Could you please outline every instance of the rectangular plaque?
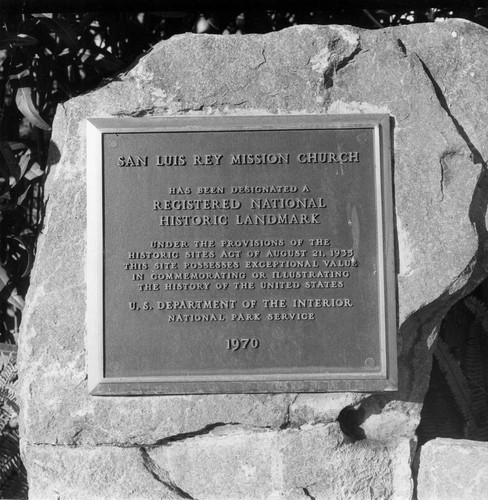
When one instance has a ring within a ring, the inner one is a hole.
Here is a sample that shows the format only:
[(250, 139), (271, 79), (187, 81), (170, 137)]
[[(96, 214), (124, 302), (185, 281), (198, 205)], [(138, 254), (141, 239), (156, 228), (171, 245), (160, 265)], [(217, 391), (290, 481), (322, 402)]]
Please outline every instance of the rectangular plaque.
[(396, 313), (393, 216), (388, 115), (288, 116), (218, 117), (180, 117), (145, 119), (89, 119), (87, 124), (88, 220), (88, 339), (89, 389), (93, 395), (135, 395), (213, 393), (380, 391), (396, 389)]

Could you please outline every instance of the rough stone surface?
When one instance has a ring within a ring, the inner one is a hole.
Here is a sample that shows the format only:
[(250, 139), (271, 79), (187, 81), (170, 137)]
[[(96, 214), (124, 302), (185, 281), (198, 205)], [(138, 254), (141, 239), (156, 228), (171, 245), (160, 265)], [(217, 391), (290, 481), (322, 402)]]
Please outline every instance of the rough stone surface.
[(464, 440), (458, 440), (443, 438), (437, 438), (425, 444), (422, 448), (420, 456), (420, 464), (418, 480), (418, 500), (481, 500), (487, 498), (488, 484), (488, 443)]
[(405, 438), (382, 442), (372, 440), (352, 443), (342, 434), (337, 423), (327, 424), (307, 425), (301, 428), (277, 431), (234, 428), (218, 435), (211, 434), (151, 449), (148, 455), (186, 492), (195, 498), (242, 499), (265, 499), (271, 496), (288, 495), (292, 498), (301, 498), (305, 489), (315, 498), (334, 499), (359, 498), (374, 498), (409, 498), (412, 493), (410, 462), (412, 449), (410, 440)]
[(360, 404), (369, 395), (360, 393), (333, 393), (331, 394), (299, 394), (290, 406), (289, 413), (289, 418), (291, 423), (296, 426), (305, 425), (303, 424), (326, 423), (336, 421), (341, 411), (346, 407), (354, 407)]
[[(270, 498), (294, 498), (307, 493), (318, 498), (410, 496), (407, 478), (410, 449), (430, 371), (431, 351), (440, 322), (449, 307), (486, 276), (486, 171), (488, 107), (488, 31), (462, 20), (373, 31), (334, 26), (301, 26), (266, 35), (232, 36), (182, 35), (160, 44), (130, 70), (102, 88), (61, 105), (55, 119), (51, 156), (51, 167), (45, 191), (49, 200), (22, 326), (19, 355), (22, 406), (21, 431), (32, 490), (39, 498), (53, 490), (46, 480), (43, 465), (52, 456), (52, 476), (58, 468), (56, 488), (69, 498), (90, 487), (89, 475), (78, 474), (74, 465), (64, 469), (62, 464), (77, 457), (79, 467), (92, 467), (98, 455), (107, 482), (96, 491), (100, 498), (122, 498), (109, 486), (124, 474), (119, 464), (110, 469), (101, 452), (120, 453), (128, 467), (133, 448), (121, 450), (114, 446), (141, 446), (168, 467), (177, 484), (181, 481), (202, 498), (219, 497), (206, 486), (205, 461), (195, 459), (197, 448), (214, 466), (207, 471), (216, 478), (225, 470), (239, 475), (235, 495), (262, 493), (261, 479), (278, 473), (269, 466), (253, 470), (254, 460), (278, 465), (288, 473), (276, 489), (269, 488)], [(85, 317), (86, 190), (85, 185), (85, 117), (292, 113), (390, 113), (393, 125), (393, 155), (399, 321), (399, 392), (387, 395), (232, 395), (126, 398), (88, 396), (86, 385)], [(357, 410), (355, 426), (362, 425), (366, 441), (336, 445), (337, 433), (325, 434), (344, 406)], [(304, 445), (316, 432), (329, 456), (308, 453)], [(229, 423), (247, 427), (247, 431), (219, 437), (208, 433)], [(369, 477), (369, 464), (377, 459), (382, 472), (377, 479)], [(188, 479), (185, 459), (194, 460), (199, 473)], [(138, 484), (147, 469), (124, 471)], [(214, 451), (220, 448), (228, 460), (219, 460)], [(171, 441), (178, 444), (154, 448), (158, 443)], [(152, 499), (153, 491), (139, 495)]]
[(387, 400), (378, 396), (374, 396), (364, 401), (361, 408), (363, 412), (361, 427), (368, 438), (376, 440), (387, 440), (391, 438), (405, 436), (403, 437), (413, 436), (415, 432), (418, 422), (418, 414), (421, 408), (421, 404), (417, 403)]
[(167, 485), (156, 478), (144, 464), (140, 450), (136, 448), (119, 448), (107, 446), (90, 448), (91, 447), (76, 448), (64, 446), (34, 446), (28, 445), (24, 448), (25, 464), (28, 470), (36, 477), (36, 481), (29, 481), (29, 500), (100, 500), (108, 498), (120, 500), (131, 499), (172, 500), (181, 499), (181, 495), (173, 490), (169, 481)]

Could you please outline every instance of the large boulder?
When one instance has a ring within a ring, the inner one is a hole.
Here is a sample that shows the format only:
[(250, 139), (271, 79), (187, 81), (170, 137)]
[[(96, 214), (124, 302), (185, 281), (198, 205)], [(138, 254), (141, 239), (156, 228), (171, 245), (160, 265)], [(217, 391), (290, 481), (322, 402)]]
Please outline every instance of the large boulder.
[[(22, 325), (19, 356), (22, 406), (21, 433), (32, 498), (161, 498), (193, 494), (200, 498), (335, 498), (409, 498), (413, 491), (409, 466), (423, 397), (427, 388), (433, 345), (442, 318), (452, 304), (475, 287), (486, 276), (486, 172), (488, 108), (488, 31), (463, 20), (369, 31), (339, 26), (299, 26), (267, 35), (229, 36), (181, 35), (159, 44), (130, 70), (103, 87), (59, 106), (53, 129), (50, 171), (45, 189), (47, 210)], [(92, 397), (87, 390), (85, 331), (86, 295), (86, 232), (85, 117), (273, 114), (389, 113), (393, 121), (392, 139), (397, 267), (398, 307), (399, 390), (391, 394), (232, 395), (135, 397)], [(362, 427), (365, 440), (355, 443), (341, 433), (334, 421), (345, 407), (362, 405)], [(81, 470), (97, 470), (97, 482)], [(232, 477), (233, 487), (221, 484), (226, 476)], [(152, 487), (143, 483), (152, 476)], [(378, 474), (370, 474), (372, 463)]]

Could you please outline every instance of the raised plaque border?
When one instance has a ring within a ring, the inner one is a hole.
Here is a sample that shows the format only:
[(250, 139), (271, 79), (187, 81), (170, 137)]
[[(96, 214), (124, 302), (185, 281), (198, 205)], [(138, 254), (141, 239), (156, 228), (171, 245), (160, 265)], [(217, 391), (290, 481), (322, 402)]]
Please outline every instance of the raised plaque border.
[[(390, 116), (385, 114), (345, 115), (268, 115), (252, 116), (121, 118), (91, 118), (86, 120), (87, 130), (87, 318), (88, 389), (91, 395), (157, 395), (235, 393), (332, 392), (376, 392), (397, 390), (397, 348), (396, 277), (395, 270), (390, 128)], [(103, 168), (103, 133), (184, 132), (283, 130), (351, 129), (363, 128), (372, 129), (374, 133), (374, 158), (378, 240), (378, 281), (380, 329), (381, 371), (374, 373), (324, 373), (281, 373), (253, 375), (172, 376), (108, 378), (104, 376), (103, 297), (103, 192), (102, 176)]]

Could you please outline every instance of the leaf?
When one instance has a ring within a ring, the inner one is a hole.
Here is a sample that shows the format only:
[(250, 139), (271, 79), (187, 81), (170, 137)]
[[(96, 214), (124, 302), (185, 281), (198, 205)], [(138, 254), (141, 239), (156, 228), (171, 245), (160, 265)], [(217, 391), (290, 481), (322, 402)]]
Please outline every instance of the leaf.
[[(30, 229), (25, 229), (20, 235), (16, 236), (12, 236), (8, 237), (8, 238), (17, 242), (19, 248), (25, 252), (26, 256), (25, 265), (21, 275), (21, 277), (27, 276), (30, 272), (32, 268), (34, 261), (34, 253), (35, 239), (34, 234)], [(23, 260), (19, 261), (23, 264), (24, 262)]]
[(46, 25), (71, 49), (76, 52), (79, 50), (80, 45), (75, 32), (70, 23), (65, 20), (61, 18), (51, 18), (44, 14), (34, 14), (42, 23)]
[(450, 389), (460, 411), (466, 422), (471, 425), (476, 425), (476, 419), (471, 408), (472, 400), (469, 384), (463, 372), (459, 366), (456, 359), (452, 356), (446, 343), (438, 337), (436, 349), (434, 354), (439, 364), (440, 369), (444, 373)]
[(481, 8), (481, 7), (476, 10), (475, 17), (484, 17), (488, 16), (488, 8)]
[[(14, 344), (9, 344), (0, 342), (0, 356), (7, 357), (7, 362), (3, 362), (3, 366), (1, 369), (0, 377), (2, 386), (6, 384), (3, 380), (3, 373), (7, 367), (11, 368), (10, 363), (8, 363), (8, 358), (12, 357), (15, 361), (16, 354), (18, 350), (18, 346)], [(13, 365), (14, 369), (15, 371), (15, 365)], [(12, 380), (15, 377), (11, 377)]]
[[(12, 196), (9, 189), (8, 191), (0, 195), (0, 214), (3, 212), (7, 212), (11, 211), (15, 209), (15, 205), (8, 203), (12, 200)], [(0, 188), (2, 187), (2, 183), (8, 186), (8, 184), (4, 179), (0, 178)]]
[(12, 344), (0, 343), (0, 351), (2, 355), (6, 354), (8, 359), (3, 363), (0, 372), (0, 388), (6, 389), (12, 386), (15, 382), (17, 378), (18, 374), (16, 363), (15, 363), (18, 350), (17, 346)]
[(16, 96), (15, 100), (18, 108), (21, 113), (35, 126), (43, 130), (50, 130), (51, 128), (41, 117), (38, 112), (34, 104), (32, 97), (32, 91), (30, 87), (22, 86), (17, 89)]
[(24, 64), (20, 64), (15, 68), (17, 71), (16, 73), (12, 73), (9, 75), (9, 79), (12, 80), (19, 80), (26, 77), (30, 75), (30, 70), (23, 65)]
[(440, 369), (439, 364), (434, 355), (428, 390), (425, 396), (421, 412), (420, 424), (417, 429), (417, 434), (421, 445), (430, 440), (439, 437), (461, 438), (465, 437), (465, 431), (466, 424), (458, 408), (444, 375)]
[(28, 149), (20, 156), (19, 163), (20, 173), (20, 177), (22, 177), (25, 173), (29, 167), (29, 165), (31, 162), (31, 153), (30, 149)]
[(2, 66), (7, 57), (8, 53), (7, 49), (3, 48), (2, 50), (0, 47), (0, 67)]
[(30, 184), (25, 191), (19, 196), (18, 195), (17, 202), (16, 200), (17, 205), (21, 205), (25, 199), (30, 190), (31, 186)]
[(0, 175), (7, 180), (11, 177), (18, 179), (20, 176), (20, 169), (16, 159), (8, 143), (4, 141), (0, 141)]
[(0, 266), (0, 291), (2, 294), (7, 293), (7, 301), (15, 307), (22, 310), (24, 306), (24, 301), (18, 294), (16, 289), (10, 287), (8, 275), (5, 269)]
[[(9, 180), (9, 187), (14, 187), (23, 176), (29, 181), (31, 181), (43, 175), (44, 173), (38, 162), (33, 159), (31, 149), (21, 142), (4, 142), (0, 141), (0, 173), (4, 178)], [(17, 204), (20, 205), (25, 197), (25, 192), (24, 196), (21, 200), (17, 199)]]
[(99, 52), (99, 54), (92, 63), (93, 66), (100, 68), (108, 72), (114, 72), (119, 71), (125, 67), (126, 65), (122, 60), (116, 57), (106, 50), (100, 49), (96, 52)]
[(20, 310), (23, 310), (25, 304), (24, 300), (19, 296), (17, 291), (15, 287), (10, 291), (10, 295), (7, 300), (11, 304), (15, 307)]
[(28, 35), (15, 33), (6, 31), (0, 31), (0, 49), (10, 48), (13, 45), (19, 45), (24, 46), (38, 44), (37, 39)]
[(8, 141), (10, 148), (13, 152), (17, 152), (26, 149), (28, 149), (28, 147), (25, 143), (17, 141)]
[(476, 427), (472, 428), (468, 426), (466, 438), (471, 439), (487, 441), (488, 437), (488, 408), (485, 396), (483, 370), (483, 362), (480, 343), (482, 326), (477, 322), (473, 322), (470, 327), (469, 336), (466, 346), (466, 351), (465, 362), (463, 368), (470, 387), (472, 401), (471, 408), (476, 419)]
[(39, 163), (35, 162), (34, 162), (28, 170), (24, 176), (27, 180), (31, 181), (43, 175), (44, 175), (44, 171), (40, 167)]
[(483, 303), (472, 296), (469, 296), (465, 298), (464, 302), (466, 306), (481, 324), (482, 324), (485, 335), (488, 335), (488, 310)]
[(7, 494), (4, 490), (14, 477), (18, 475), (23, 466), (22, 465), (19, 448), (19, 438), (17, 432), (7, 432), (3, 431), (0, 440), (0, 480), (1, 494), (2, 498), (22, 498), (18, 497), (7, 496)]

